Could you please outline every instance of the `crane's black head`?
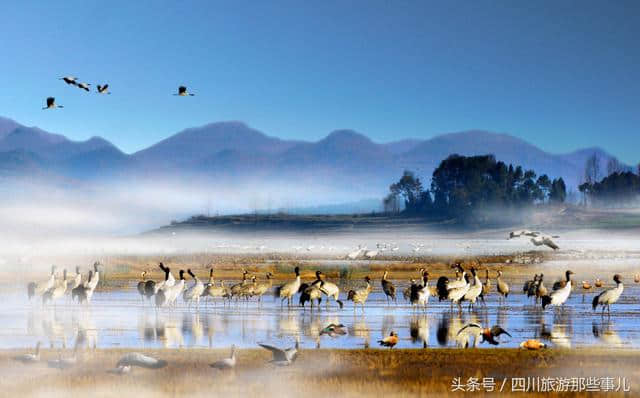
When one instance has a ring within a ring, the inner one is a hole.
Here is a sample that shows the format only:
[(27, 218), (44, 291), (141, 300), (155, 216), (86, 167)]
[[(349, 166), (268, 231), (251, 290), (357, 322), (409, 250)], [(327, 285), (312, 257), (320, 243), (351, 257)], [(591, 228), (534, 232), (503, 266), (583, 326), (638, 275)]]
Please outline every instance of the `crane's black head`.
[(184, 270), (180, 270), (179, 273), (180, 279), (183, 280), (184, 280), (184, 275), (185, 271)]
[(369, 276), (365, 276), (364, 280), (365, 280), (368, 284), (371, 280)]
[(300, 275), (300, 270), (298, 266), (297, 265), (294, 269), (294, 271), (297, 277), (298, 276)]
[(267, 272), (266, 277), (267, 279), (271, 279), (273, 275), (272, 274), (271, 272)]
[(621, 275), (617, 274), (615, 274), (613, 278), (613, 280), (617, 283), (622, 283), (621, 279)]
[(187, 271), (189, 275), (193, 278), (195, 278), (195, 276), (193, 272), (192, 273), (191, 269), (188, 269)]
[(320, 270), (316, 270), (315, 274), (318, 279), (320, 279), (321, 272)]

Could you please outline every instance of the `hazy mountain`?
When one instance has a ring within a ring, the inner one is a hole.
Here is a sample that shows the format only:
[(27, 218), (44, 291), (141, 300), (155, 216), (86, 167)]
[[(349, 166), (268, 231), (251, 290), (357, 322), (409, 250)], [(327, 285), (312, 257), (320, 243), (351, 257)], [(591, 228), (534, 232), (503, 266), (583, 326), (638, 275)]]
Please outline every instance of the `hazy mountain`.
[(441, 135), (428, 140), (407, 139), (383, 144), (375, 143), (365, 135), (351, 130), (337, 130), (317, 142), (285, 140), (269, 136), (240, 122), (221, 122), (184, 130), (145, 149), (131, 155), (125, 154), (106, 140), (96, 137), (80, 142), (72, 141), (61, 135), (49, 133), (38, 128), (22, 126), (12, 120), (0, 118), (0, 172), (26, 174), (40, 172), (57, 173), (64, 177), (84, 179), (96, 179), (107, 176), (147, 174), (184, 176), (195, 175), (211, 179), (244, 181), (259, 180), (263, 182), (287, 180), (303, 188), (312, 184), (339, 187), (353, 193), (354, 198), (382, 195), (390, 184), (406, 169), (414, 170), (427, 181), (441, 160), (453, 153), (465, 155), (494, 154), (498, 160), (519, 165), (553, 177), (563, 176), (570, 187), (576, 187), (583, 173), (585, 160), (593, 153), (599, 153), (603, 174), (610, 155), (598, 148), (583, 149), (567, 154), (552, 154), (513, 136), (477, 130)]

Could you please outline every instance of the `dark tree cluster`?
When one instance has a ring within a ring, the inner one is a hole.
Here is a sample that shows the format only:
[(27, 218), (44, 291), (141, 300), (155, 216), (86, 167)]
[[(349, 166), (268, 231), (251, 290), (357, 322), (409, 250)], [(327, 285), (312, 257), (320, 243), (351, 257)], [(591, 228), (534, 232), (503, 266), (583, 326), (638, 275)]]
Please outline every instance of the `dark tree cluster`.
[(602, 181), (592, 183), (586, 182), (580, 185), (579, 189), (589, 200), (592, 205), (600, 207), (624, 207), (637, 205), (640, 194), (640, 176), (629, 171), (623, 172), (614, 172), (601, 180)]
[(566, 187), (562, 178), (552, 180), (546, 175), (537, 176), (533, 170), (525, 170), (520, 166), (507, 165), (500, 161), (496, 161), (492, 155), (466, 157), (458, 155), (451, 155), (443, 161), (433, 173), (430, 190), (425, 190), (420, 180), (411, 172), (405, 171), (400, 180), (390, 186), (390, 194), (384, 199), (385, 211), (399, 211), (398, 199), (403, 200), (405, 214), (411, 214), (444, 218), (464, 219), (470, 217), (476, 209), (499, 206), (513, 208), (528, 206), (539, 203), (552, 202), (563, 203), (566, 197)]

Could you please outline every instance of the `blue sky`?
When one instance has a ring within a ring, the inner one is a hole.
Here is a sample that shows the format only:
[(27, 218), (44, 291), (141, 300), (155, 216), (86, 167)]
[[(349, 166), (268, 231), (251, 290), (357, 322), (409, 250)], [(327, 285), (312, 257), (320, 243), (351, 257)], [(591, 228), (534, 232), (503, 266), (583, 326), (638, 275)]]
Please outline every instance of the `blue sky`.
[[(629, 163), (638, 163), (640, 142), (640, 1), (563, 1), (345, 1), (281, 1), (116, 1), (8, 2), (3, 4), (0, 28), (0, 115), (78, 139), (100, 134), (127, 152), (139, 150), (184, 128), (222, 120), (241, 120), (268, 134), (286, 138), (316, 140), (339, 128), (352, 128), (382, 142), (404, 137), (428, 138), (444, 132), (479, 129), (511, 133), (554, 153), (598, 144)], [(92, 83), (109, 82), (113, 95), (102, 96), (66, 86), (56, 78), (70, 74)], [(46, 96), (52, 95), (66, 108), (57, 112), (40, 110)], [(187, 98), (171, 96), (179, 84), (187, 84), (198, 96)]]

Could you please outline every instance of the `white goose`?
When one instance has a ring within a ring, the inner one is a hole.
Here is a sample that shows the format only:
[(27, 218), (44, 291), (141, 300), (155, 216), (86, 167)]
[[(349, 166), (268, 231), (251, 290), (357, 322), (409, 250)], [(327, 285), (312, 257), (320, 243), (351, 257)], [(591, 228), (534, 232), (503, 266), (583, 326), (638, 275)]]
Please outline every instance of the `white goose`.
[(231, 369), (235, 367), (236, 363), (236, 346), (232, 345), (231, 349), (231, 353), (229, 358), (225, 358), (223, 359), (210, 364), (210, 367), (222, 370), (225, 369)]

